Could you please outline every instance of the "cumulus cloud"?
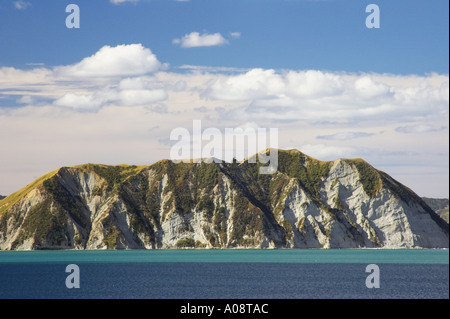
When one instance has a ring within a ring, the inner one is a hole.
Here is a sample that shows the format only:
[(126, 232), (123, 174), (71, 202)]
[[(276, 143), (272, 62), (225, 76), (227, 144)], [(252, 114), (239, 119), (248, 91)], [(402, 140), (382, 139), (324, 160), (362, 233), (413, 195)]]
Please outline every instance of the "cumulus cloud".
[(218, 79), (204, 91), (202, 95), (205, 97), (227, 101), (240, 101), (260, 99), (276, 96), (282, 93), (285, 85), (281, 76), (276, 74), (274, 70), (252, 69), (246, 73)]
[(339, 76), (331, 73), (311, 70), (299, 72), (289, 71), (285, 76), (286, 88), (286, 92), (289, 96), (306, 97), (324, 97), (336, 95), (342, 92), (343, 88), (343, 84)]
[(55, 101), (54, 104), (60, 106), (81, 110), (91, 110), (96, 109), (100, 106), (101, 102), (95, 99), (93, 95), (83, 95), (71, 93), (68, 93), (63, 96)]
[[(0, 68), (0, 89), (2, 97), (15, 100), (18, 105), (37, 105), (36, 101), (40, 101), (39, 105), (43, 105), (47, 102), (56, 107), (68, 108), (80, 112), (96, 112), (106, 105), (129, 106), (135, 106), (139, 105), (148, 106), (152, 110), (163, 111), (167, 110), (167, 106), (159, 106), (151, 105), (168, 99), (168, 95), (164, 84), (159, 83), (149, 76), (157, 71), (164, 70), (167, 66), (158, 61), (155, 55), (148, 49), (139, 44), (113, 46), (105, 46), (93, 55), (83, 59), (78, 63), (66, 66), (59, 66), (52, 69), (42, 68), (24, 70), (8, 67)], [(183, 90), (186, 83), (178, 81), (174, 86), (173, 90)]]
[(151, 50), (142, 46), (142, 44), (130, 44), (128, 45), (119, 45), (115, 47), (105, 46), (103, 47), (93, 55), (84, 59), (77, 64), (57, 68), (55, 71), (64, 76), (81, 77), (97, 77), (120, 76), (139, 75), (157, 71), (166, 67), (166, 65), (162, 64), (151, 51)]
[(354, 83), (355, 88), (357, 94), (366, 99), (372, 99), (380, 96), (384, 96), (391, 92), (388, 86), (381, 83), (378, 83), (368, 76), (364, 76), (358, 79)]
[(124, 90), (119, 93), (119, 97), (123, 105), (133, 106), (138, 105), (152, 104), (153, 103), (165, 100), (167, 99), (167, 94), (164, 90), (160, 89), (152, 90), (138, 89), (140, 90)]
[(158, 88), (153, 88), (151, 84), (139, 77), (135, 78), (127, 78), (120, 81), (118, 85), (110, 87), (106, 87), (96, 90), (92, 93), (88, 94), (78, 93), (67, 93), (54, 101), (53, 105), (70, 108), (76, 111), (87, 112), (96, 112), (101, 108), (107, 105), (130, 106), (148, 106), (165, 100), (169, 97), (167, 93), (164, 89)]
[(339, 76), (329, 73), (311, 70), (298, 72), (290, 71), (284, 74), (278, 74), (275, 70), (271, 69), (266, 70), (262, 69), (253, 69), (243, 74), (229, 77), (224, 80), (220, 79), (211, 85), (204, 93), (204, 95), (215, 99), (234, 100), (250, 100), (276, 98), (289, 98), (324, 97), (336, 95), (342, 92), (344, 84)]
[(197, 32), (192, 32), (185, 35), (181, 38), (175, 38), (172, 42), (179, 45), (184, 48), (203, 47), (219, 46), (229, 43), (220, 33), (209, 34), (207, 33), (201, 34)]
[(2, 67), (0, 70), (0, 88), (21, 88), (27, 85), (34, 84), (40, 84), (44, 83), (48, 84), (52, 82), (54, 76), (51, 70), (43, 68), (38, 68), (30, 70), (22, 70), (10, 67)]
[(158, 102), (165, 101), (168, 97), (167, 92), (163, 89), (154, 87), (152, 83), (148, 81), (141, 77), (136, 77), (134, 78), (126, 78), (120, 81), (118, 88), (119, 90), (118, 97), (122, 105), (132, 106), (141, 105), (152, 104)]
[(317, 136), (317, 139), (330, 140), (348, 140), (372, 136), (374, 135), (374, 133), (360, 132), (340, 132), (342, 133), (337, 133), (329, 135), (325, 135)]

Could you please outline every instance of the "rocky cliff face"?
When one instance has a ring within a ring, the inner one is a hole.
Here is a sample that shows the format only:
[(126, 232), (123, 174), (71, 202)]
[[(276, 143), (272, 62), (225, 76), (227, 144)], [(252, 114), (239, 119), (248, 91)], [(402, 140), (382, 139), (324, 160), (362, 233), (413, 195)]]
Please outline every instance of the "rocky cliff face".
[(149, 249), (182, 247), (213, 248), (357, 248), (362, 247), (409, 248), (413, 247), (440, 248), (449, 246), (449, 226), (416, 194), (387, 175), (359, 159), (342, 159), (331, 162), (318, 161), (295, 150), (279, 152), (279, 169), (272, 175), (258, 175), (259, 163), (176, 163), (166, 160), (147, 166), (110, 166), (89, 164), (73, 167), (65, 167), (45, 175), (23, 189), (0, 201), (0, 246), (1, 250), (38, 249)]

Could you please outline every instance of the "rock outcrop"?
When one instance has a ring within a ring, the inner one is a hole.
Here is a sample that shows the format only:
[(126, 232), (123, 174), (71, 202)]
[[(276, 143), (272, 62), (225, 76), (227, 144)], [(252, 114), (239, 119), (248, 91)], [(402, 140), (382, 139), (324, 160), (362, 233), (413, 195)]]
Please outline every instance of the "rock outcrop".
[(0, 201), (0, 249), (7, 250), (52, 249), (149, 249), (191, 247), (202, 248), (346, 248), (378, 247), (383, 248), (445, 248), (449, 246), (449, 226), (415, 193), (386, 174), (374, 168), (361, 159), (341, 159), (329, 162), (318, 161), (296, 150), (284, 151), (279, 150), (278, 170), (274, 174), (262, 175), (258, 174), (261, 163), (176, 163), (164, 160), (148, 166), (112, 166), (89, 164), (72, 167), (64, 167), (45, 175), (23, 189)]

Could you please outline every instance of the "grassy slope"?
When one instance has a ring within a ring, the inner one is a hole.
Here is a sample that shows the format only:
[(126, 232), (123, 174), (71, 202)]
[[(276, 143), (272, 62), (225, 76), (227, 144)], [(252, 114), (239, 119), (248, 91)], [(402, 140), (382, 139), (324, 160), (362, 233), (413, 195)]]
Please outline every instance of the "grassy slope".
[[(84, 164), (67, 168), (70, 169), (78, 169), (85, 172), (93, 171), (103, 178), (105, 178), (108, 184), (115, 185), (122, 182), (128, 177), (136, 174), (148, 166), (124, 165), (111, 166), (99, 164)], [(3, 199), (0, 199), (0, 215), (35, 188), (42, 187), (44, 182), (52, 178), (60, 171), (61, 168), (50, 172), (42, 176), (18, 191), (10, 195)]]
[(0, 200), (0, 215), (22, 198), (28, 194), (29, 192), (38, 187), (42, 186), (43, 182), (48, 179), (54, 176), (60, 170), (58, 169), (57, 169), (42, 176), (37, 179), (20, 190), (8, 196), (2, 200)]

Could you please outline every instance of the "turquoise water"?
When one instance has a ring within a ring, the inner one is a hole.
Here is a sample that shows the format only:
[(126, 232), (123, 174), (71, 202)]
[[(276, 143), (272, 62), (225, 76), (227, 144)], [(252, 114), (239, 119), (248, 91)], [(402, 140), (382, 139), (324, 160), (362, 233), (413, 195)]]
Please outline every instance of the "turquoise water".
[(334, 249), (330, 250), (316, 249), (246, 250), (232, 249), (230, 250), (120, 250), (98, 251), (76, 251), (72, 250), (58, 251), (0, 251), (0, 263), (117, 263), (180, 262), (212, 263), (229, 262), (237, 263), (241, 262), (252, 263), (358, 263), (367, 264), (371, 263), (382, 264), (449, 264), (449, 249)]
[[(133, 250), (111, 251), (0, 251), (0, 299), (116, 299), (121, 298), (156, 299), (337, 299), (377, 298), (382, 299), (400, 298), (415, 299), (449, 299), (449, 250), (425, 249), (361, 249), (321, 250), (317, 249), (299, 250), (242, 250)], [(366, 284), (368, 263), (379, 265), (381, 287), (377, 289), (367, 289)], [(81, 287), (77, 289), (67, 289), (66, 282), (68, 275), (65, 267), (69, 264), (79, 265)]]

